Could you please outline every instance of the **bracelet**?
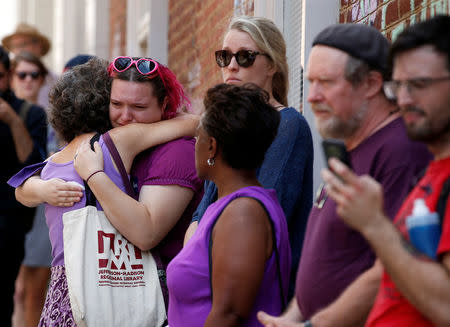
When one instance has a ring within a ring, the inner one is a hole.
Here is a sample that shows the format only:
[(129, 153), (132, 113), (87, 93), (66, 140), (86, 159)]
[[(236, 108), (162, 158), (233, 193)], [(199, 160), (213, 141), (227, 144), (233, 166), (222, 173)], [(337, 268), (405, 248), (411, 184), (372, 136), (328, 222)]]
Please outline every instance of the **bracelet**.
[(307, 320), (303, 322), (304, 326), (305, 327), (314, 327), (310, 320)]
[(100, 170), (98, 170), (92, 173), (87, 177), (86, 182), (87, 183), (88, 183), (89, 179), (96, 174), (100, 172), (104, 172), (104, 170), (102, 169)]

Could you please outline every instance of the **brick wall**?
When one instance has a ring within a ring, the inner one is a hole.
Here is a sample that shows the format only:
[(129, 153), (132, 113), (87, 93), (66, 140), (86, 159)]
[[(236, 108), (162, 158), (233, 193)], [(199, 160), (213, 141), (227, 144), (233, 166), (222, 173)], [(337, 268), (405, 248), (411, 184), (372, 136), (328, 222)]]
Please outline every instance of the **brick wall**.
[(422, 21), (441, 13), (446, 14), (450, 14), (450, 0), (341, 0), (340, 17), (340, 22), (354, 22), (368, 24), (377, 28), (390, 39), (394, 39), (403, 29), (416, 22)]
[(225, 1), (207, 0), (192, 0), (188, 1), (170, 0), (169, 5), (169, 56), (168, 65), (172, 69), (191, 97), (194, 109), (202, 108), (202, 100), (206, 90), (222, 81), (221, 72), (214, 60), (214, 51), (221, 48), (223, 35), (233, 14), (253, 14), (253, 1), (243, 1), (229, 0)]
[(198, 102), (201, 102), (204, 93), (209, 87), (221, 82), (221, 74), (214, 61), (214, 50), (221, 48), (222, 36), (230, 18), (233, 13), (233, 1), (198, 0), (184, 1), (171, 0), (169, 3), (169, 56), (168, 65), (172, 69), (191, 97), (194, 107), (198, 108)]
[(126, 30), (127, 0), (110, 0), (110, 33), (109, 37), (110, 51), (110, 59), (120, 55), (125, 55), (126, 49)]

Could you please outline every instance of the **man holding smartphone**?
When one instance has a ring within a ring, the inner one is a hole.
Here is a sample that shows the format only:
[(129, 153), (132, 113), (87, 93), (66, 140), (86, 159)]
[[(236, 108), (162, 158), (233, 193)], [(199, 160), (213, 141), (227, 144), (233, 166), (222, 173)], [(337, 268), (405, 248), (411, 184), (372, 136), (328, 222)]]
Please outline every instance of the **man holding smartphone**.
[[(349, 154), (352, 168), (357, 175), (370, 175), (384, 187), (384, 209), (388, 216), (393, 218), (410, 189), (414, 177), (421, 172), (431, 158), (425, 145), (408, 140), (404, 123), (400, 117), (395, 102), (388, 100), (383, 91), (383, 82), (389, 78), (387, 63), (389, 41), (377, 29), (361, 24), (336, 24), (328, 27), (318, 34), (314, 41), (308, 62), (306, 75), (310, 83), (308, 99), (314, 114), (316, 126), (322, 137), (342, 140)], [(259, 319), (267, 326), (343, 326), (360, 325), (364, 322), (377, 290), (379, 278), (374, 265), (375, 255), (362, 235), (341, 221), (336, 211), (336, 204), (328, 195), (326, 190), (321, 189), (311, 211), (306, 232), (304, 245), (297, 275), (296, 294), (286, 312), (280, 317), (272, 317), (260, 312)], [(353, 283), (358, 283), (361, 278), (367, 282), (358, 290), (363, 294), (371, 294), (370, 300), (365, 302), (359, 297), (345, 298), (341, 301), (343, 291)]]
[[(331, 168), (339, 173), (344, 182), (338, 181), (330, 171), (324, 171), (323, 176), (329, 187), (329, 195), (337, 201), (339, 214), (347, 224), (361, 233), (373, 248), (383, 268), (379, 274), (381, 280), (375, 302), (365, 326), (450, 326), (450, 207), (449, 198), (450, 174), (450, 16), (439, 16), (411, 27), (398, 36), (391, 49), (391, 59), (393, 63), (393, 79), (385, 84), (386, 93), (397, 99), (410, 138), (425, 142), (434, 156), (424, 175), (405, 201), (396, 216), (393, 224), (385, 215), (382, 204), (382, 189), (378, 183), (368, 176), (357, 176), (336, 161), (330, 161)], [(432, 218), (437, 216), (440, 223), (437, 235)], [(421, 220), (420, 225), (413, 226), (410, 222)]]
[(0, 326), (10, 326), (13, 309), (13, 297), (15, 280), (24, 255), (24, 240), (26, 231), (31, 227), (34, 210), (23, 206), (16, 201), (13, 188), (7, 185), (6, 181), (19, 170), (25, 166), (46, 159), (46, 116), (44, 110), (37, 106), (23, 106), (24, 101), (16, 97), (9, 87), (9, 75), (10, 63), (8, 53), (0, 45), (0, 139), (2, 140), (0, 168), (1, 179), (0, 186), (0, 252), (2, 256), (3, 263), (0, 275), (2, 282), (1, 300), (2, 304), (0, 312)]

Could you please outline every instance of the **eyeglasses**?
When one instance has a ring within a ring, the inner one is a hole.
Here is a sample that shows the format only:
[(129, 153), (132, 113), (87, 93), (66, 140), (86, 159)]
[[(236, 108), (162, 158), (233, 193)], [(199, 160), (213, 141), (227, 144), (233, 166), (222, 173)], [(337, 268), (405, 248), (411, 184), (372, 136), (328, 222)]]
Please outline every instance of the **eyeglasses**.
[(409, 94), (412, 95), (419, 91), (427, 88), (433, 84), (441, 81), (450, 80), (450, 75), (445, 77), (435, 78), (418, 78), (410, 79), (402, 81), (397, 81), (393, 80), (393, 81), (384, 82), (383, 87), (386, 97), (391, 100), (396, 100), (399, 92), (402, 85), (404, 85)]
[(41, 73), (37, 71), (32, 71), (34, 72), (16, 72), (16, 76), (21, 80), (25, 80), (27, 76), (30, 76), (32, 80), (37, 80), (41, 75)]
[(263, 55), (267, 56), (268, 55), (257, 51), (249, 50), (240, 50), (234, 54), (229, 50), (216, 50), (215, 53), (215, 58), (218, 65), (220, 68), (227, 67), (234, 56), (238, 65), (245, 68), (249, 67), (253, 64), (255, 60), (257, 55)]
[(135, 60), (130, 57), (120, 56), (113, 60), (112, 66), (113, 69), (118, 72), (122, 72), (130, 68), (134, 64), (139, 73), (146, 76), (152, 74), (157, 71), (159, 66), (157, 62), (151, 59), (146, 58), (142, 58)]

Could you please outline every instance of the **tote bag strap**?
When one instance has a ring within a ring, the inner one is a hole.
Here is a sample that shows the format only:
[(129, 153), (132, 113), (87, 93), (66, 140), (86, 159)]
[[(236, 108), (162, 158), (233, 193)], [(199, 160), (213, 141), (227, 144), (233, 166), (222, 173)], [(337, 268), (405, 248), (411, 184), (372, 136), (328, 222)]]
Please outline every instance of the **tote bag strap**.
[(137, 199), (137, 197), (133, 189), (127, 173), (122, 160), (118, 151), (108, 132), (104, 133), (106, 134), (103, 134), (103, 139), (116, 165), (117, 169), (118, 169), (125, 187), (126, 193), (130, 196), (135, 199)]
[[(113, 142), (108, 133), (103, 134), (103, 138), (108, 149), (118, 169), (122, 179), (122, 181), (125, 187), (126, 193), (130, 196), (135, 199), (137, 198), (135, 193), (132, 187), (121, 158)], [(86, 206), (91, 205), (96, 207), (96, 198), (94, 194), (89, 187), (85, 180), (84, 182), (86, 197)], [(94, 143), (100, 140), (100, 134), (96, 133), (90, 140), (90, 145), (92, 150), (94, 150)]]
[[(133, 198), (137, 200), (137, 196), (133, 189), (127, 173), (122, 160), (118, 151), (108, 132), (103, 135), (103, 139), (118, 169), (123, 181), (127, 194)], [(165, 267), (158, 252), (154, 248), (151, 252), (156, 263), (157, 267), (158, 276), (160, 281), (161, 288), (165, 302), (166, 310), (168, 309), (168, 291), (166, 277)]]

